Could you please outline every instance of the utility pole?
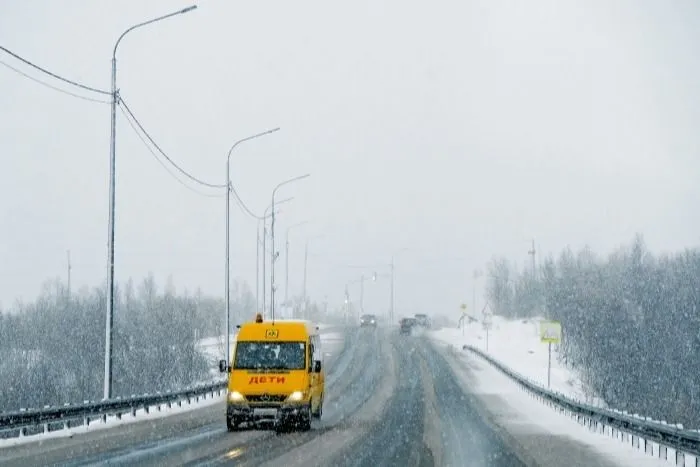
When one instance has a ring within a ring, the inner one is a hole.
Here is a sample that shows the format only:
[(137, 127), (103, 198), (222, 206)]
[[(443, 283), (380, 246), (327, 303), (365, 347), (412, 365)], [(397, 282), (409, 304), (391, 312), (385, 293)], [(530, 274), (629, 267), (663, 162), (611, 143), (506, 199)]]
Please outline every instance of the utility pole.
[(536, 252), (535, 247), (535, 241), (533, 238), (532, 243), (532, 249), (528, 251), (528, 254), (531, 255), (532, 274), (533, 278), (534, 279), (536, 271), (535, 262), (535, 256)]
[(289, 276), (289, 231), (289, 230), (287, 232), (285, 247), (285, 285), (284, 304), (286, 308), (288, 301)]
[(119, 98), (119, 92), (117, 86), (117, 63), (116, 56), (118, 47), (121, 41), (129, 32), (174, 16), (187, 13), (196, 9), (196, 4), (183, 9), (133, 25), (124, 31), (118, 38), (114, 45), (111, 63), (111, 86), (110, 93), (111, 115), (110, 138), (109, 177), (108, 234), (107, 249), (107, 305), (105, 327), (105, 352), (103, 397), (106, 401), (112, 398), (113, 363), (113, 333), (115, 302), (115, 268), (114, 264), (115, 252), (115, 235), (116, 161), (116, 109)]
[(230, 195), (233, 190), (233, 186), (231, 182), (230, 173), (230, 159), (235, 148), (242, 143), (274, 132), (279, 130), (279, 128), (265, 131), (236, 141), (230, 148), (227, 155), (226, 164), (226, 221), (225, 233), (226, 237), (225, 256), (225, 318), (226, 334), (226, 361), (230, 363), (230, 271), (230, 211), (229, 207), (230, 203)]
[(308, 252), (308, 238), (305, 245), (304, 262), (303, 282), (302, 299), (302, 303), (304, 312), (303, 316), (305, 320), (307, 317), (307, 308), (306, 304), (307, 296), (307, 274)]
[(267, 228), (266, 222), (267, 221), (263, 220), (263, 228), (262, 251), (262, 313), (265, 317), (266, 309), (266, 269), (267, 255), (266, 250)]
[(275, 293), (276, 289), (275, 280), (275, 264), (278, 257), (278, 252), (275, 251), (275, 196), (278, 189), (287, 184), (309, 177), (311, 174), (306, 174), (301, 176), (295, 177), (284, 181), (278, 184), (274, 189), (272, 193), (271, 208), (271, 240), (272, 248), (271, 271), (271, 283), (270, 287), (271, 291), (270, 303), (272, 319), (274, 323), (275, 309)]
[(71, 261), (70, 250), (67, 250), (67, 291), (68, 299), (70, 299), (71, 295), (71, 268), (72, 270)]
[(255, 314), (260, 312), (259, 292), (260, 286), (259, 282), (260, 274), (260, 218), (257, 222), (256, 237), (256, 290)]
[(272, 205), (271, 220), (271, 247), (272, 251), (271, 264), (271, 291), (270, 302), (271, 318), (274, 324), (275, 312), (275, 293), (276, 289), (275, 282), (275, 265), (277, 257), (277, 254), (275, 250), (275, 208), (274, 197), (277, 186), (273, 192), (271, 207)]
[(226, 365), (230, 365), (230, 277), (230, 197), (231, 187), (229, 166), (231, 158), (227, 158), (226, 167), (226, 199), (225, 208), (226, 212), (225, 233), (225, 297), (225, 302), (224, 306), (225, 310), (225, 353)]

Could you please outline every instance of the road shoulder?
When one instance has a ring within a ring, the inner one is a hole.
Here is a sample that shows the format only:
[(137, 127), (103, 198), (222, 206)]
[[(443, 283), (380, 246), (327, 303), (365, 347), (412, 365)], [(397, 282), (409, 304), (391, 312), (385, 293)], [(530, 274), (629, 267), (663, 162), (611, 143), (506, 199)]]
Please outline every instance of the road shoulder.
[[(593, 465), (601, 467), (616, 467), (622, 465), (659, 465), (647, 456), (631, 451), (627, 455), (622, 448), (615, 455), (616, 448), (605, 453), (600, 446), (610, 444), (614, 441), (601, 435), (590, 434), (581, 426), (581, 437), (574, 437), (555, 426), (547, 427), (523, 413), (523, 407), (537, 403), (524, 393), (514, 382), (484, 361), (470, 354), (464, 354), (461, 350), (431, 341), (432, 345), (442, 353), (457, 378), (461, 381), (464, 391), (475, 401), (474, 406), (483, 420), (493, 427), (495, 432), (508, 444), (526, 465), (539, 466), (566, 465), (570, 467), (585, 467)], [(575, 425), (575, 422), (561, 415), (557, 414), (559, 424)], [(487, 372), (489, 384), (485, 384), (481, 379)], [(547, 406), (538, 407), (534, 409), (550, 410)], [(631, 463), (631, 455), (635, 459)], [(548, 413), (548, 419), (553, 415)]]

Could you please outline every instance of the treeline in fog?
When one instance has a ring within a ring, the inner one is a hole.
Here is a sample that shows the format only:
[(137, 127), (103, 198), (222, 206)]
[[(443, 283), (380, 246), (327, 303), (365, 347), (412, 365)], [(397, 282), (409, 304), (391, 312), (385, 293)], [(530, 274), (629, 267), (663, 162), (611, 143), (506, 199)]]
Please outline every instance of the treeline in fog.
[(564, 335), (559, 356), (577, 370), (586, 384), (612, 407), (693, 428), (700, 427), (700, 306), (700, 250), (689, 250), (672, 255), (655, 256), (647, 250), (640, 235), (630, 244), (604, 259), (587, 249), (576, 252), (565, 250), (557, 259), (548, 258), (533, 272), (532, 267), (519, 272), (504, 258), (493, 259), (487, 278), (487, 298), (494, 312), (507, 317), (527, 317), (542, 316), (561, 321)]
[[(5, 411), (102, 399), (103, 391), (106, 297), (106, 289), (85, 290), (71, 294), (59, 280), (46, 285), (43, 292), (34, 303), (19, 303), (11, 309), (0, 310), (0, 411)], [(224, 299), (203, 296), (201, 292), (177, 294), (170, 279), (163, 290), (159, 290), (152, 276), (137, 285), (130, 280), (117, 290), (113, 337), (113, 396), (124, 396), (177, 389), (210, 379), (208, 372), (211, 365), (195, 347), (196, 339), (222, 335), (224, 331)], [(231, 291), (231, 310), (232, 322), (251, 316), (255, 307), (254, 298), (247, 287), (234, 284)]]

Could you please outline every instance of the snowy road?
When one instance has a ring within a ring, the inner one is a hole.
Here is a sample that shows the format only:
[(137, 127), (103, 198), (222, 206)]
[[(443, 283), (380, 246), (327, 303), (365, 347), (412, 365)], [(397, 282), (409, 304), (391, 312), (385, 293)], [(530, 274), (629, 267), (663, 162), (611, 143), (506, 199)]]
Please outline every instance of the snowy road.
[[(532, 465), (522, 456), (523, 448), (491, 422), (478, 398), (470, 394), (443, 355), (425, 337), (403, 336), (381, 329), (351, 329), (346, 336), (346, 345), (328, 361), (327, 398), (322, 421), (314, 423), (311, 432), (276, 434), (272, 431), (258, 430), (229, 433), (225, 429), (223, 403), (177, 415), (94, 432), (68, 439), (56, 439), (0, 450), (1, 465), (133, 465), (348, 466), (382, 466), (387, 465), (418, 466), (515, 466)], [(566, 465), (572, 450), (551, 450), (562, 455), (553, 465)]]

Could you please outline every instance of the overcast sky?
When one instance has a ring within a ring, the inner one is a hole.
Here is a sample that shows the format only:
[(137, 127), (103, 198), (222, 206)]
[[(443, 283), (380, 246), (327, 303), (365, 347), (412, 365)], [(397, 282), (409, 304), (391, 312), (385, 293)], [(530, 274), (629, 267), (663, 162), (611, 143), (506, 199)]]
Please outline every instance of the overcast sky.
[[(604, 254), (642, 232), (653, 251), (670, 251), (697, 245), (700, 161), (698, 151), (700, 140), (700, 4), (691, 0), (619, 1), (392, 0), (380, 1), (274, 0), (250, 2), (202, 0), (196, 11), (129, 33), (118, 50), (118, 86), (129, 107), (166, 153), (196, 177), (216, 185), (225, 183), (225, 156), (233, 141), (278, 126), (280, 132), (238, 146), (232, 158), (232, 180), (245, 203), (259, 215), (270, 202), (272, 188), (282, 180), (309, 172), (312, 177), (279, 190), (279, 198), (294, 196), (277, 218), (278, 247), (282, 248), (288, 226), (308, 220), (290, 232), (290, 295), (301, 289), (304, 243), (309, 239), (308, 292), (314, 298), (340, 304), (345, 283), (358, 278), (362, 270), (344, 265), (387, 265), (394, 251), (409, 248), (396, 256), (397, 312), (451, 312), (472, 297), (472, 272), (497, 254), (524, 264), (533, 236), (540, 254), (588, 245)], [(33, 300), (45, 279), (66, 275), (66, 250), (71, 250), (73, 286), (98, 285), (106, 277), (110, 106), (78, 99), (42, 86), (0, 65), (0, 301), (7, 307), (16, 299)], [(154, 159), (119, 112), (117, 126), (116, 274), (119, 281), (154, 273), (161, 285), (171, 273), (177, 286), (223, 295), (225, 202), (221, 192), (187, 183), (208, 197), (185, 188)], [(111, 52), (116, 38), (129, 26), (189, 5), (184, 1), (0, 0), (0, 44), (55, 72), (94, 87), (109, 89)], [(232, 205), (232, 275), (255, 286), (256, 222)], [(388, 308), (389, 282), (383, 278), (366, 287), (367, 308), (382, 312)], [(0, 52), (1, 61), (63, 89), (94, 98), (104, 97), (65, 86)], [(284, 255), (276, 268), (281, 297), (284, 292)]]

